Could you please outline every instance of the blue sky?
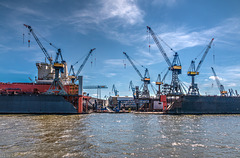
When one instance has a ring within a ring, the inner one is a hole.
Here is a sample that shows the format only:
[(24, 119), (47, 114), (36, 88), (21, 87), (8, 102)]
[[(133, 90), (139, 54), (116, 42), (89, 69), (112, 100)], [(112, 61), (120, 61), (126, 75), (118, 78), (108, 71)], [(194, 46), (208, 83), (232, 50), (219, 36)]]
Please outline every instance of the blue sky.
[[(37, 74), (37, 69), (34, 62), (40, 61), (44, 61), (44, 55), (33, 38), (34, 37), (30, 37), (32, 47), (28, 48), (26, 40), (29, 38), (27, 34), (27, 29), (23, 27), (23, 24), (31, 25), (36, 32), (62, 49), (63, 56), (69, 66), (88, 53), (91, 48), (96, 48), (94, 55), (90, 57), (81, 74), (84, 76), (84, 85), (106, 85), (110, 88), (102, 91), (102, 96), (110, 94), (112, 85), (115, 84), (121, 96), (131, 95), (129, 88), (129, 83), (132, 79), (134, 85), (142, 85), (140, 78), (122, 53), (124, 51), (138, 63), (137, 66), (142, 73), (144, 73), (144, 69), (140, 67), (140, 63), (149, 69), (152, 82), (156, 81), (159, 72), (163, 76), (167, 68), (167, 64), (152, 39), (148, 37), (146, 26), (150, 26), (154, 31), (158, 35), (179, 54), (183, 69), (180, 79), (187, 85), (191, 82), (190, 77), (186, 76), (191, 60), (197, 57), (214, 36), (215, 39), (212, 48), (209, 52), (200, 70), (200, 74), (196, 80), (202, 94), (219, 94), (218, 90), (211, 71), (211, 66), (214, 66), (215, 70), (226, 89), (232, 88), (240, 91), (240, 65), (239, 61), (240, 57), (240, 9), (239, 11), (240, 1), (236, 0), (197, 0), (193, 1), (189, 0), (102, 0), (70, 0), (66, 1), (62, 0), (43, 0), (39, 1), (35, 0), (0, 0), (0, 82), (29, 82), (28, 77), (34, 78)], [(40, 38), (43, 44), (51, 55), (55, 58), (55, 50)], [(173, 57), (173, 53), (166, 47), (164, 47), (171, 61)], [(89, 91), (90, 95), (94, 96), (97, 91)], [(25, 43), (23, 45), (23, 33), (26, 34), (25, 39)], [(170, 82), (171, 75), (167, 76), (166, 81)], [(75, 66), (76, 71), (80, 64)], [(215, 57), (215, 62), (213, 59), (213, 54)], [(149, 42), (151, 46), (149, 51)], [(201, 54), (197, 61), (201, 58)]]

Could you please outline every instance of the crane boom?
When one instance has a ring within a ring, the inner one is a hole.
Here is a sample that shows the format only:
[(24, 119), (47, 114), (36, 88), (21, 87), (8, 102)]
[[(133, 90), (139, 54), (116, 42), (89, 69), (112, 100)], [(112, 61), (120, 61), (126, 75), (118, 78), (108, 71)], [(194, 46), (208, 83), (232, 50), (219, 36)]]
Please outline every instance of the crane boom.
[(227, 94), (227, 91), (225, 91), (224, 87), (220, 82), (215, 71), (213, 67), (211, 67), (213, 73), (217, 84), (219, 90), (221, 95), (224, 96), (228, 95)]
[(156, 44), (163, 56), (169, 67), (173, 66), (172, 65), (167, 55), (159, 41), (152, 29), (148, 26), (147, 27), (147, 28), (149, 31), (152, 37)]
[(88, 54), (84, 60), (82, 64), (79, 68), (76, 74), (76, 76), (78, 76), (86, 63), (88, 59), (91, 54), (96, 48), (94, 48), (90, 50)]
[(36, 41), (39, 46), (45, 55), (48, 60), (49, 60), (50, 64), (52, 64), (53, 59), (51, 58), (47, 51), (42, 44), (34, 32), (31, 26), (24, 24), (23, 24), (25, 27), (29, 29), (30, 33), (32, 33), (32, 34)]
[(144, 78), (140, 72), (135, 65), (131, 59), (127, 54), (128, 53), (124, 52), (123, 53), (127, 58), (131, 64), (134, 68), (135, 70), (141, 78), (143, 81)]
[(214, 39), (213, 37), (212, 39), (208, 45), (207, 48), (204, 53), (200, 61), (199, 62), (199, 63), (196, 69), (196, 72), (198, 72), (207, 54), (211, 47), (212, 43)]

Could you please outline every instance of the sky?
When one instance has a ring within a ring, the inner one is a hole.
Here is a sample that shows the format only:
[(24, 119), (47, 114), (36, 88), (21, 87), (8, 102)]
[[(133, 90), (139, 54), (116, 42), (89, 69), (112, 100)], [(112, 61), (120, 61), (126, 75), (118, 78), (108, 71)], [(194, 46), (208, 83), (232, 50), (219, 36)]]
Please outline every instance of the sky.
[[(182, 69), (182, 74), (178, 76), (182, 82), (188, 87), (192, 79), (186, 75), (192, 59), (196, 59), (196, 63), (198, 63), (206, 47), (213, 37), (214, 39), (213, 45), (200, 69), (200, 74), (196, 78), (201, 94), (214, 95), (220, 95), (211, 70), (213, 66), (226, 91), (230, 88), (240, 91), (240, 65), (239, 61), (240, 57), (240, 0), (234, 0), (147, 0), (50, 0), (10, 0), (0, 0), (0, 82), (31, 82), (28, 78), (34, 79), (37, 74), (36, 62), (42, 62), (46, 59), (43, 53), (32, 36), (28, 34), (28, 29), (23, 26), (23, 24), (30, 25), (37, 34), (40, 40), (50, 55), (54, 58), (56, 54), (56, 50), (45, 41), (49, 41), (62, 50), (63, 59), (67, 61), (68, 67), (78, 61), (80, 62), (74, 66), (76, 72), (84, 58), (92, 48), (97, 48), (91, 56), (80, 74), (83, 75), (84, 85), (107, 85), (109, 89), (103, 89), (101, 97), (113, 95), (112, 88), (114, 83), (121, 96), (131, 96), (131, 92), (129, 89), (129, 82), (132, 81), (135, 86), (141, 86), (142, 82), (139, 76), (123, 54), (124, 51), (130, 56), (141, 73), (144, 75), (144, 69), (141, 65), (148, 68), (150, 74), (152, 85), (156, 80), (159, 73), (163, 77), (167, 69), (167, 64), (152, 38), (148, 33), (146, 26), (150, 26), (157, 36), (164, 40), (174, 51), (178, 52), (181, 61)], [(163, 42), (162, 44), (171, 62), (173, 58), (173, 52)], [(97, 90), (84, 90), (92, 96), (96, 96)], [(166, 78), (167, 83), (171, 83), (171, 72)], [(27, 40), (31, 40), (29, 48)], [(149, 86), (152, 95), (154, 94)]]

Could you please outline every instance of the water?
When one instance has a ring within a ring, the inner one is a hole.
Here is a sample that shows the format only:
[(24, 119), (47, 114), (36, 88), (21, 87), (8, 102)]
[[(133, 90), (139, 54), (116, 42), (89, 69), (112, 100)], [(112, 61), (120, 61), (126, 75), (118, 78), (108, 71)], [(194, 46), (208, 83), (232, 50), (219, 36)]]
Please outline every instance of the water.
[(89, 115), (0, 115), (0, 157), (95, 157), (187, 157), (240, 157), (240, 115), (201, 115), (197, 116), (191, 115), (182, 116), (162, 115), (138, 114), (91, 114)]

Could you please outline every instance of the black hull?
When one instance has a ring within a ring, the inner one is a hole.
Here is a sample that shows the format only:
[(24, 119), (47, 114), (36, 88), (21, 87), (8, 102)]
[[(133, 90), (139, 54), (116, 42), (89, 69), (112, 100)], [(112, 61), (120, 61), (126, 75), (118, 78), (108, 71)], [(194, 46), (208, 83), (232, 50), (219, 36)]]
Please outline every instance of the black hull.
[(168, 114), (240, 114), (240, 97), (233, 97), (213, 96), (179, 96), (179, 99), (173, 100), (168, 100), (168, 102), (173, 105), (170, 105), (167, 111)]
[(64, 97), (59, 95), (16, 95), (8, 96), (0, 95), (0, 113), (3, 114), (76, 114), (77, 110), (71, 103), (64, 99)]

